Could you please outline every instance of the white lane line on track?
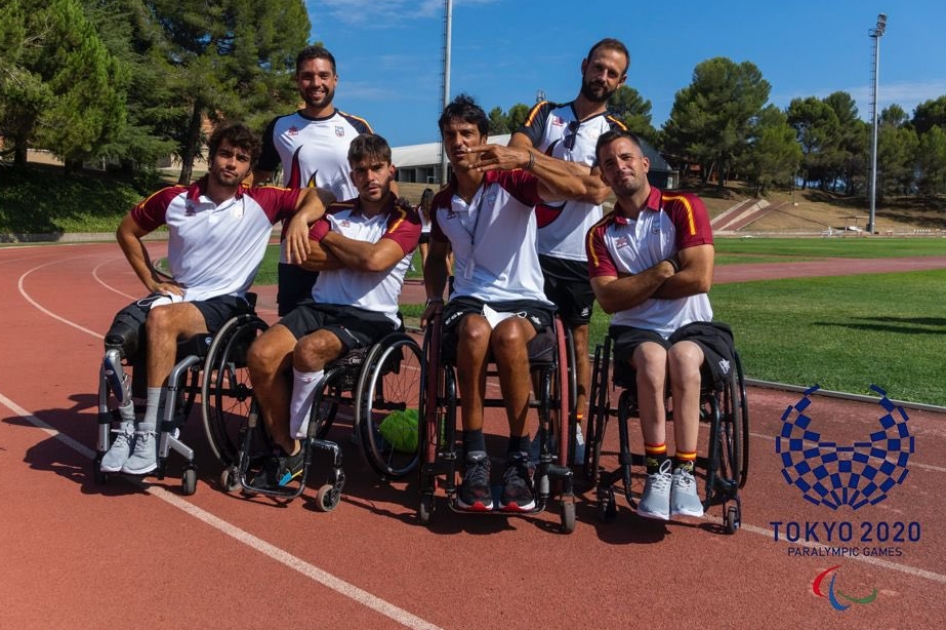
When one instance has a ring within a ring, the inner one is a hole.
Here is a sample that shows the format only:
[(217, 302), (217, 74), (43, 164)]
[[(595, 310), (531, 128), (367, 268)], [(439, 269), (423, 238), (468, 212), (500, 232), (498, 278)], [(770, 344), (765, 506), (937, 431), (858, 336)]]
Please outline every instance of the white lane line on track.
[(24, 287), (24, 279), (36, 270), (64, 262), (60, 260), (54, 260), (54, 261), (35, 267), (22, 274), (18, 280), (18, 290), (22, 297), (39, 311), (58, 321), (92, 336), (98, 339), (104, 339), (103, 335), (90, 330), (60, 316), (45, 308), (33, 299), (26, 291)]
[[(341, 595), (346, 597), (406, 627), (419, 630), (443, 630), (437, 626), (317, 567), (200, 508), (160, 487), (152, 486), (133, 478), (124, 478), (129, 482), (135, 484), (146, 492), (208, 525), (218, 531)], [(0, 403), (47, 434), (90, 460), (96, 455), (94, 451), (33, 415), (0, 393)]]
[(117, 260), (124, 260), (122, 259), (115, 259), (102, 262), (93, 269), (92, 274), (93, 278), (103, 287), (117, 294), (132, 300), (139, 298), (136, 296), (130, 295), (110, 285), (100, 278), (98, 274), (100, 268), (108, 264), (112, 264)]
[[(281, 549), (160, 488), (149, 486), (139, 481), (128, 479), (154, 496), (200, 520), (221, 532), (332, 590), (409, 628), (421, 630), (442, 630), (437, 626), (428, 622), (349, 583)], [(0, 394), (0, 403), (45, 432), (91, 460), (95, 455), (93, 450), (57, 430)], [(78, 325), (44, 308), (29, 296), (23, 288), (23, 281), (32, 272), (60, 261), (55, 261), (29, 270), (20, 277), (18, 285), (21, 295), (38, 310), (51, 317), (98, 339), (103, 339), (102, 335)]]

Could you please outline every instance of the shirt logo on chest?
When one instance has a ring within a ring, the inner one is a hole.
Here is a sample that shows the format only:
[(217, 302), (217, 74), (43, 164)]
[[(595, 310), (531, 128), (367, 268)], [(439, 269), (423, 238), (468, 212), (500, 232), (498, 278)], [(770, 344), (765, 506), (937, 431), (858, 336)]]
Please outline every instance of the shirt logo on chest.
[(185, 205), (185, 216), (191, 217), (196, 215), (196, 210), (195, 206), (193, 202), (188, 201)]
[(345, 131), (344, 127), (336, 125), (334, 128), (335, 130), (335, 135), (338, 137), (344, 137), (345, 135)]
[(288, 130), (287, 132), (289, 136), (294, 136), (298, 135), (299, 131), (297, 127), (295, 126), (291, 126)]

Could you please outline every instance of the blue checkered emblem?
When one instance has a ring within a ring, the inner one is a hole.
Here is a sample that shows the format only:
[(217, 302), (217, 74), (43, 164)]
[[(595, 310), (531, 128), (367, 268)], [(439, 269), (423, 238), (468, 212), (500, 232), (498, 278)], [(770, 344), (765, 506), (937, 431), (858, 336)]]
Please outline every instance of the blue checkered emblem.
[(867, 504), (874, 505), (883, 501), (894, 486), (902, 484), (908, 473), (907, 465), (914, 448), (914, 438), (910, 434), (904, 409), (892, 403), (881, 388), (871, 384), (871, 389), (882, 396), (879, 405), (887, 412), (879, 420), (879, 429), (870, 434), (870, 441), (855, 442), (848, 446), (822, 440), (820, 434), (814, 427), (809, 408), (812, 402), (809, 396), (820, 388), (815, 386), (807, 390), (795, 406), (789, 406), (782, 417), (783, 424), (781, 433), (776, 439), (776, 452), (781, 456), (783, 476), (786, 482), (799, 488), (808, 502), (836, 510), (845, 504), (855, 511)]

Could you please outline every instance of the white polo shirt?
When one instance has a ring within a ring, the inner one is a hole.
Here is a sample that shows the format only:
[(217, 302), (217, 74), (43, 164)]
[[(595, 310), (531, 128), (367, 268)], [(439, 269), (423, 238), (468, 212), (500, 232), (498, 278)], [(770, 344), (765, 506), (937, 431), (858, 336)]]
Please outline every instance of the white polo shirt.
[[(558, 104), (543, 101), (534, 106), (523, 125), (516, 131), (529, 137), (534, 147), (552, 157), (593, 167), (596, 163), (595, 148), (600, 135), (613, 129), (626, 129), (623, 123), (607, 112), (579, 121), (575, 113), (573, 102)], [(603, 216), (602, 206), (586, 202), (570, 200), (562, 203), (541, 204), (536, 208), (538, 223), (538, 250), (540, 254), (567, 260), (586, 261), (584, 240), (587, 233)]]
[(204, 194), (205, 177), (189, 187), (175, 186), (160, 190), (133, 208), (130, 215), (143, 230), (152, 231), (165, 223), (169, 228), (168, 262), (173, 279), (185, 287), (184, 301), (193, 302), (226, 295), (244, 296), (251, 285), (262, 260), (274, 223), (294, 214), (300, 191), (271, 187), (255, 188), (241, 187), (235, 196), (217, 205)]
[(327, 270), (321, 272), (313, 288), (312, 296), (316, 303), (325, 304), (346, 305), (384, 314), (395, 323), (400, 323), (397, 317), (399, 297), (412, 254), (418, 243), (421, 230), (420, 220), (414, 209), (406, 210), (395, 204), (394, 198), (379, 214), (369, 218), (360, 211), (358, 198), (344, 202), (332, 204), (322, 219), (313, 226), (310, 232), (312, 238), (319, 240), (319, 230), (325, 231), (324, 221), (329, 224), (329, 229), (351, 239), (375, 243), (384, 238), (393, 240), (406, 255), (390, 270), (378, 272), (368, 272), (349, 269)]
[(454, 254), (454, 297), (474, 297), (486, 302), (520, 300), (535, 300), (550, 304), (544, 294), (544, 279), (539, 263), (536, 241), (537, 222), (534, 208), (541, 200), (537, 191), (537, 179), (532, 175), (521, 170), (486, 172), (482, 183), (469, 204), (456, 195), (453, 185), (441, 191), (433, 199), (431, 238), (442, 242), (449, 241)]
[[(617, 210), (603, 219), (588, 232), (587, 241), (590, 277), (618, 277), (618, 273), (631, 274), (641, 273), (685, 248), (713, 243), (708, 216), (702, 201), (696, 196), (688, 193), (665, 193), (653, 187), (646, 207), (635, 221), (620, 215)], [(652, 330), (667, 338), (677, 329), (689, 323), (712, 321), (713, 314), (707, 294), (703, 293), (679, 299), (648, 299), (636, 307), (612, 314), (611, 324)]]

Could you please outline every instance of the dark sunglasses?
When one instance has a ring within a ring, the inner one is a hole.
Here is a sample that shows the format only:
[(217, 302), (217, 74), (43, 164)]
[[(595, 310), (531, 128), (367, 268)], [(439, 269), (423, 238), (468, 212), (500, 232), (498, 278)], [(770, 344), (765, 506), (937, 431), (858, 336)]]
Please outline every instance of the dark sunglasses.
[(563, 144), (567, 150), (573, 150), (576, 142), (577, 134), (580, 125), (580, 121), (574, 120), (568, 123), (566, 130), (566, 133), (563, 139)]

